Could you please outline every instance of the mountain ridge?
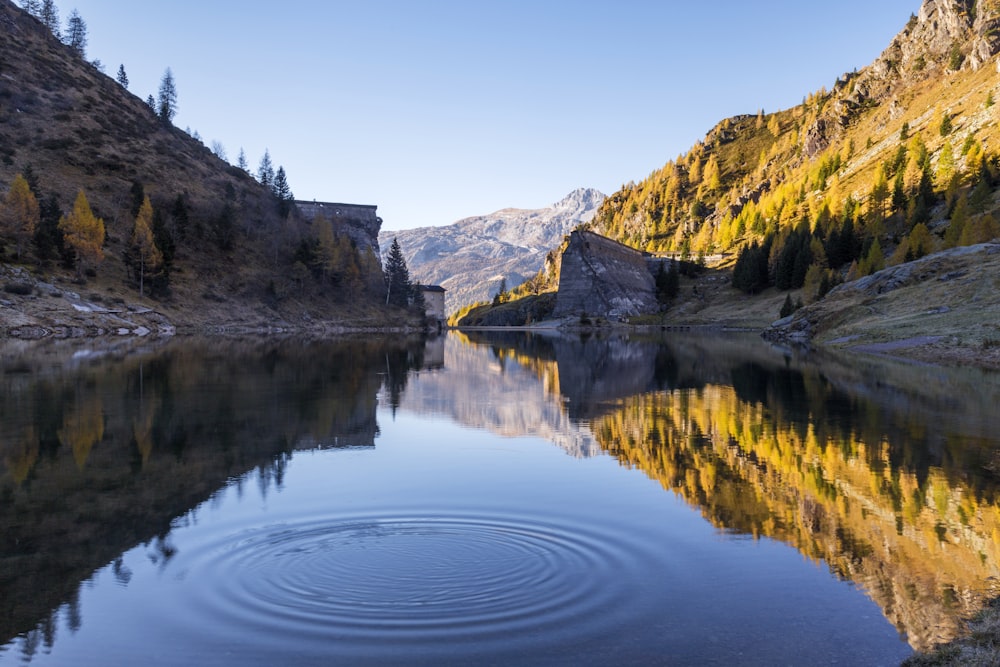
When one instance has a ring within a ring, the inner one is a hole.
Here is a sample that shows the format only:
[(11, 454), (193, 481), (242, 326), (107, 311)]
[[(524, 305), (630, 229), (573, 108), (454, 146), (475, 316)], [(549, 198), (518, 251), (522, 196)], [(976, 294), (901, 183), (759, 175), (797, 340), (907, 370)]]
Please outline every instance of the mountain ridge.
[(470, 303), (488, 300), (494, 296), (502, 280), (510, 288), (526, 279), (541, 269), (550, 250), (558, 245), (566, 234), (579, 225), (590, 221), (605, 195), (592, 188), (577, 188), (550, 206), (540, 209), (504, 208), (489, 214), (467, 217), (445, 226), (396, 231), (384, 231), (379, 235), (383, 256), (394, 239), (398, 240), (407, 262), (411, 277), (416, 282), (439, 285), (447, 289), (448, 309), (451, 313)]

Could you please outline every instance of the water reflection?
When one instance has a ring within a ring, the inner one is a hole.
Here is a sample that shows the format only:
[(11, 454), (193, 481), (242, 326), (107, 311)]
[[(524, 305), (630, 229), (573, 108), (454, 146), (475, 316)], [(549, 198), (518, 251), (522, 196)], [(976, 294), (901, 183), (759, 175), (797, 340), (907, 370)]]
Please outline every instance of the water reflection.
[(574, 415), (588, 418), (588, 429), (602, 449), (627, 466), (637, 468), (700, 509), (704, 517), (721, 529), (775, 538), (828, 565), (837, 575), (861, 584), (915, 648), (922, 649), (955, 636), (963, 620), (1000, 592), (1000, 440), (995, 406), (1000, 404), (1000, 376), (975, 370), (933, 368), (865, 358), (816, 355), (799, 359), (763, 345), (727, 338), (693, 340), (688, 338), (570, 341), (559, 339), (492, 338), (482, 333), (471, 343), (490, 344), (497, 358), (513, 359), (537, 375)]
[(256, 480), (262, 494), (282, 486), (284, 469), (293, 450), (374, 446), (379, 429), (376, 420), (377, 394), (384, 387), (395, 405), (405, 388), (409, 371), (422, 367), (425, 342), (370, 339), (363, 341), (296, 343), (240, 341), (176, 341), (161, 345), (131, 341), (100, 349), (83, 349), (64, 341), (30, 344), (13, 341), (0, 348), (0, 595), (5, 612), (0, 615), (0, 638), (22, 637), (25, 657), (53, 643), (60, 616), (72, 633), (80, 625), (79, 586), (98, 568), (112, 561), (117, 581), (127, 585), (131, 575), (119, 554), (137, 544), (150, 544), (150, 558), (163, 567), (174, 555), (169, 538), (171, 523), (230, 482), (240, 488)]
[[(794, 607), (800, 598), (775, 588), (801, 581), (782, 564), (752, 583), (732, 566), (733, 552), (697, 544), (653, 511), (647, 516), (610, 493), (591, 506), (582, 502), (603, 484), (621, 484), (602, 472), (566, 490), (558, 475), (576, 476), (582, 467), (532, 471), (546, 461), (470, 453), (417, 446), (418, 432), (386, 443), (381, 430), (415, 412), (479, 432), (547, 439), (578, 459), (608, 456), (660, 483), (671, 495), (604, 458), (614, 472), (652, 487), (658, 497), (680, 497), (721, 533), (778, 539), (862, 588), (917, 649), (953, 636), (962, 618), (1000, 592), (1000, 443), (994, 407), (1000, 403), (1000, 379), (994, 375), (831, 356), (795, 357), (751, 339), (701, 337), (569, 337), (511, 334), (481, 334), (430, 341), (377, 339), (331, 342), (175, 341), (161, 346), (134, 341), (103, 350), (13, 343), (0, 348), (0, 541), (0, 636), (27, 661), (51, 650), (61, 633), (76, 635), (85, 621), (81, 588), (138, 587), (172, 599), (179, 612), (147, 617), (186, 638), (207, 627), (227, 645), (285, 639), (329, 656), (331, 634), (346, 656), (361, 657), (394, 642), (397, 659), (416, 646), (426, 659), (457, 659), (447, 650), (512, 650), (515, 634), (529, 655), (543, 643), (555, 662), (566, 644), (612, 652), (631, 645), (636, 662), (662, 653), (664, 637), (682, 662), (706, 659), (696, 632), (730, 613), (751, 616), (764, 595)], [(283, 496), (286, 514), (202, 528), (199, 517), (247, 492), (265, 501)], [(325, 476), (296, 491), (285, 486), (296, 452), (350, 449), (331, 469), (343, 486), (334, 495)], [(779, 637), (752, 637), (732, 627), (734, 645), (758, 640), (757, 663), (792, 655)], [(850, 627), (855, 607), (844, 604), (830, 638)], [(724, 589), (738, 584), (756, 592), (739, 603)], [(701, 598), (703, 581), (712, 581), (720, 598)], [(177, 588), (152, 586), (151, 571)], [(815, 618), (805, 609), (796, 621), (807, 627)], [(724, 656), (746, 662), (741, 645)], [(399, 460), (371, 456), (392, 447)], [(764, 549), (735, 558), (765, 560)]]

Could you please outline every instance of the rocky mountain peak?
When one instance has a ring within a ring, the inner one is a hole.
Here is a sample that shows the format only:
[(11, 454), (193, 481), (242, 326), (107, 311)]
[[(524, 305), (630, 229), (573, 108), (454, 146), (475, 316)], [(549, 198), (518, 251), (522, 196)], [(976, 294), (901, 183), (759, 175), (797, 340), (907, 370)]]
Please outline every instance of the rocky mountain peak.
[(582, 212), (598, 208), (605, 198), (604, 194), (597, 190), (592, 188), (578, 188), (559, 201), (553, 204), (551, 208), (561, 211), (573, 211)]
[(917, 14), (913, 15), (898, 35), (873, 63), (859, 71), (848, 73), (839, 78), (833, 92), (834, 100), (807, 131), (803, 147), (806, 154), (811, 157), (824, 150), (853, 119), (858, 113), (870, 105), (888, 101), (911, 85), (946, 72), (967, 67), (976, 69), (993, 60), (1000, 51), (1000, 0), (924, 0)]

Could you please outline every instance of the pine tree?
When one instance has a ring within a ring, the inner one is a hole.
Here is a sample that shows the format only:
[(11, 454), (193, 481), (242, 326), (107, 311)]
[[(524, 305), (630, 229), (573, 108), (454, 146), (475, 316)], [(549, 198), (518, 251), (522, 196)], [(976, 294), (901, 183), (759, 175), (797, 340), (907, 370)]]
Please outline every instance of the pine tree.
[(963, 194), (957, 200), (954, 208), (952, 212), (949, 225), (945, 232), (944, 239), (944, 248), (951, 248), (957, 246), (962, 235), (969, 218), (967, 197)]
[(242, 146), (239, 152), (237, 163), (237, 167), (245, 172), (249, 173), (249, 167), (246, 155)]
[(396, 238), (394, 238), (387, 258), (385, 272), (385, 280), (388, 291), (385, 303), (402, 307), (408, 306), (411, 287), (408, 269), (403, 254)]
[(7, 196), (0, 204), (0, 233), (14, 239), (17, 259), (20, 260), (21, 254), (33, 237), (40, 221), (40, 209), (36, 198), (23, 175), (19, 174), (14, 178)]
[(154, 275), (160, 269), (163, 263), (163, 256), (156, 244), (152, 233), (153, 211), (150, 199), (146, 195), (135, 219), (130, 242), (130, 248), (132, 255), (132, 260), (138, 264), (139, 272), (139, 284), (140, 296), (144, 296), (144, 283), (146, 274)]
[(279, 213), (283, 218), (288, 216), (292, 208), (294, 201), (294, 196), (288, 183), (286, 173), (283, 166), (279, 166), (272, 183), (272, 191), (278, 203)]
[(117, 81), (121, 86), (127, 90), (129, 85), (129, 80), (127, 75), (123, 64), (121, 64), (118, 70), (117, 75)]
[(265, 149), (265, 152), (260, 161), (257, 172), (257, 177), (260, 184), (268, 188), (271, 188), (275, 175), (270, 155), (268, 149)]
[(147, 105), (155, 114), (156, 110), (156, 102), (153, 95), (151, 94), (147, 97), (146, 102)]
[(61, 38), (60, 31), (60, 23), (58, 15), (58, 10), (55, 4), (54, 0), (43, 0), (38, 15), (40, 20), (52, 33), (57, 38)]
[(507, 301), (507, 286), (505, 277), (501, 277), (501, 281), (495, 294), (492, 302), (493, 306), (497, 306)]
[(163, 75), (159, 88), (156, 108), (159, 118), (165, 122), (172, 122), (177, 112), (177, 89), (171, 69), (168, 66)]
[(77, 52), (81, 58), (85, 58), (87, 42), (87, 29), (86, 24), (76, 9), (74, 9), (71, 14), (68, 20), (66, 39), (66, 43)]
[(53, 194), (49, 194), (44, 200), (40, 201), (40, 220), (33, 239), (37, 256), (40, 260), (45, 261), (61, 256), (66, 257), (66, 251), (62, 231), (57, 227), (62, 214), (57, 197)]
[(93, 269), (103, 260), (103, 252), (102, 248), (105, 237), (105, 228), (103, 220), (94, 216), (84, 193), (81, 189), (76, 198), (72, 212), (60, 219), (59, 228), (64, 234), (65, 243), (76, 253), (80, 261), (77, 266), (80, 275), (84, 268)]

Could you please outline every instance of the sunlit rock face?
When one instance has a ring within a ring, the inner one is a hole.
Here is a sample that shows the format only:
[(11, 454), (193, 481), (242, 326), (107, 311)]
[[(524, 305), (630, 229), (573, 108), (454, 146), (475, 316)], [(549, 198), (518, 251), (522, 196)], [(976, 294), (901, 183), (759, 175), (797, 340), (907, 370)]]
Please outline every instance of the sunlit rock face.
[(379, 238), (384, 256), (395, 237), (402, 248), (412, 279), (418, 283), (440, 285), (447, 290), (446, 311), (453, 312), (468, 304), (491, 299), (504, 279), (508, 288), (516, 286), (542, 269), (547, 253), (560, 245), (564, 236), (578, 226), (591, 220), (606, 196), (596, 190), (580, 188), (572, 192), (560, 201), (547, 208), (533, 210), (512, 208), (503, 209), (492, 214), (467, 218), (446, 226), (382, 232)]

